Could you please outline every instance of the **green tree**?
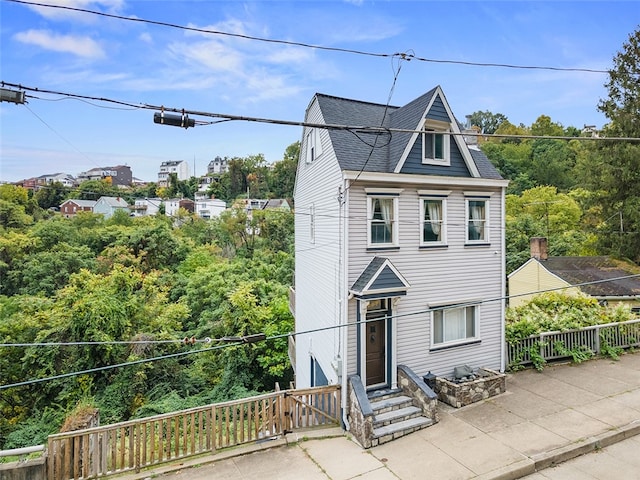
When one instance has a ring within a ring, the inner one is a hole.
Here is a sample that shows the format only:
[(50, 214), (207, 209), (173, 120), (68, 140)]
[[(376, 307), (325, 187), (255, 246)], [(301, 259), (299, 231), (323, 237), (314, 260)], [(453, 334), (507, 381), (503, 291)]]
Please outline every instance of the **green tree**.
[(70, 276), (84, 268), (92, 270), (95, 266), (95, 258), (92, 251), (87, 246), (75, 246), (62, 242), (51, 248), (26, 257), (21, 261), (15, 262), (12, 269), (8, 273), (7, 282), (11, 285), (10, 291), (22, 294), (52, 296), (60, 289), (66, 285)]
[(88, 180), (83, 182), (69, 194), (69, 198), (87, 200), (97, 200), (103, 196), (120, 196), (121, 192), (117, 186), (113, 186), (108, 180)]
[(507, 120), (506, 116), (500, 113), (493, 113), (487, 110), (488, 111), (477, 111), (471, 114), (469, 118), (472, 126), (476, 126), (480, 128), (480, 132), (484, 134), (492, 134)]
[(283, 160), (275, 163), (271, 172), (269, 180), (270, 186), (270, 190), (274, 198), (293, 198), (293, 193), (300, 149), (300, 142), (298, 141), (288, 146), (284, 154)]
[(69, 190), (59, 182), (55, 182), (45, 187), (41, 187), (34, 195), (34, 199), (41, 209), (58, 208), (63, 203)]
[(506, 202), (506, 253), (507, 273), (511, 272), (523, 264), (529, 257), (529, 242), (531, 237), (547, 237), (549, 241), (549, 255), (586, 255), (593, 254), (593, 235), (584, 230), (582, 220), (582, 210), (578, 202), (569, 194), (559, 193), (554, 186), (537, 187), (527, 190), (520, 195), (507, 195)]
[[(601, 247), (608, 253), (629, 258), (640, 264), (640, 192), (640, 145), (632, 142), (605, 140), (596, 142), (591, 154), (581, 162), (579, 170), (583, 184), (598, 194), (602, 209), (602, 222), (600, 226)], [(609, 71), (606, 87), (608, 94), (607, 98), (599, 100), (598, 108), (611, 122), (600, 134), (606, 137), (640, 137), (640, 77), (637, 72), (640, 68), (640, 28), (633, 32), (613, 59), (613, 66)]]

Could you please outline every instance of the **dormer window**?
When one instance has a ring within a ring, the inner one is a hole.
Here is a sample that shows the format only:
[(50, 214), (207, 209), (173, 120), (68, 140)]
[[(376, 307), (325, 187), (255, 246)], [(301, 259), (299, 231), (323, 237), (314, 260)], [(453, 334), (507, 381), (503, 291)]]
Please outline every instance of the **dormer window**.
[(319, 131), (317, 128), (309, 129), (305, 139), (306, 145), (306, 163), (311, 163), (315, 160), (320, 156), (322, 152), (322, 148), (321, 144)]
[(427, 119), (424, 124), (423, 141), (423, 164), (450, 165), (450, 124), (446, 122), (438, 121)]

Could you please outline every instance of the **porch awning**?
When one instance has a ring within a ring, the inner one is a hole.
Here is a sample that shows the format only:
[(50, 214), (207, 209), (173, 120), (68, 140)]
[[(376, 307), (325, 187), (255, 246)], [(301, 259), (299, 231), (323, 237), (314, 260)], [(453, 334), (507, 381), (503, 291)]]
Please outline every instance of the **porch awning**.
[(374, 257), (351, 287), (350, 292), (353, 295), (360, 298), (379, 298), (406, 295), (406, 292), (410, 285), (391, 262), (388, 258), (382, 257)]

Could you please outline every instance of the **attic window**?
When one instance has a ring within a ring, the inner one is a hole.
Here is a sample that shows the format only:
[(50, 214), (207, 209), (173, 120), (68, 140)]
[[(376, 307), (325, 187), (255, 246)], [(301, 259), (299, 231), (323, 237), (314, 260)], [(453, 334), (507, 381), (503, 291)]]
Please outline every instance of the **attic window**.
[(314, 128), (309, 130), (305, 138), (306, 142), (306, 163), (311, 163), (322, 154), (322, 149), (319, 132), (318, 128)]
[(444, 165), (446, 166), (450, 165), (450, 135), (450, 126), (448, 123), (434, 120), (425, 120), (424, 127), (424, 131), (422, 135), (423, 141), (423, 155), (422, 164)]

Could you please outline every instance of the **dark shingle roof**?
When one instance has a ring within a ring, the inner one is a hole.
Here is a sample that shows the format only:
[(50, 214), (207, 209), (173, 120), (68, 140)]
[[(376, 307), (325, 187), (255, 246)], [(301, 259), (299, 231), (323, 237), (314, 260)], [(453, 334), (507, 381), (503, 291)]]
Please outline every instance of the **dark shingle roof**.
[[(630, 263), (617, 260), (604, 256), (596, 256), (592, 257), (550, 257), (540, 263), (548, 270), (572, 285), (629, 276), (640, 273), (640, 267)], [(634, 277), (603, 282), (579, 287), (582, 291), (592, 296), (600, 297), (607, 296), (627, 296), (640, 295), (640, 277)]]
[[(391, 106), (336, 97), (323, 94), (315, 94), (325, 123), (330, 124), (368, 127), (377, 126), (400, 129), (413, 130), (419, 126), (423, 116), (437, 89), (436, 87), (402, 107)], [(340, 167), (344, 170), (389, 173), (393, 172), (412, 136), (411, 133), (393, 133), (390, 140), (387, 134), (376, 134), (359, 131), (329, 130), (329, 135)], [(482, 178), (493, 179), (503, 179), (498, 172), (480, 150), (471, 150), (471, 155)]]

